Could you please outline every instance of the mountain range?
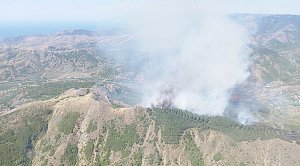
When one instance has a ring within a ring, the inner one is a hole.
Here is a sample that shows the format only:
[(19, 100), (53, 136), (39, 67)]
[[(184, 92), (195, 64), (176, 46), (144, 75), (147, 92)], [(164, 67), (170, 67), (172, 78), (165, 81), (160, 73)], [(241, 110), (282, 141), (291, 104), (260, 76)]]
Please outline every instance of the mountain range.
[[(97, 32), (80, 29), (67, 30), (51, 34), (14, 37), (0, 40), (0, 165), (190, 165), (300, 165), (300, 67), (300, 16), (288, 15), (264, 15), (236, 14), (231, 17), (247, 28), (251, 38), (249, 45), (251, 64), (247, 81), (233, 89), (228, 106), (223, 116), (213, 116), (199, 115), (183, 110), (172, 108), (145, 108), (138, 106), (140, 95), (138, 84), (143, 77), (141, 67), (145, 58), (141, 52), (129, 49), (136, 36), (128, 33), (124, 30), (116, 28), (109, 31)], [(248, 119), (240, 120), (239, 113), (242, 106), (250, 110), (254, 120)]]

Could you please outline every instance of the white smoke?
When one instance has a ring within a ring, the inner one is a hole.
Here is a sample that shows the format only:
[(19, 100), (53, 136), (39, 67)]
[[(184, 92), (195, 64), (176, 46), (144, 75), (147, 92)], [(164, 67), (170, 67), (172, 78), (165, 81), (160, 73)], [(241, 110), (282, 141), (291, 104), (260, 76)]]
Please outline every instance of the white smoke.
[(252, 125), (254, 123), (258, 122), (258, 118), (257, 120), (246, 107), (242, 107), (241, 109), (240, 107), (237, 118), (240, 123), (246, 125)]
[[(178, 1), (180, 0), (166, 0), (159, 1), (143, 2), (136, 15), (132, 17), (130, 24), (132, 32), (140, 34), (138, 40), (140, 49), (148, 54), (149, 63), (145, 69), (144, 98), (143, 105), (150, 106), (151, 104), (158, 105), (166, 101), (172, 102), (173, 106), (181, 109), (185, 109), (199, 114), (222, 115), (224, 110), (227, 106), (231, 91), (237, 84), (241, 83), (247, 78), (248, 58), (250, 52), (247, 48), (248, 38), (246, 31), (239, 25), (230, 19), (225, 12), (211, 6), (214, 5), (203, 3), (198, 3), (192, 0)], [(170, 92), (170, 88), (173, 93), (165, 93), (166, 91)], [(171, 100), (169, 94), (172, 94)]]

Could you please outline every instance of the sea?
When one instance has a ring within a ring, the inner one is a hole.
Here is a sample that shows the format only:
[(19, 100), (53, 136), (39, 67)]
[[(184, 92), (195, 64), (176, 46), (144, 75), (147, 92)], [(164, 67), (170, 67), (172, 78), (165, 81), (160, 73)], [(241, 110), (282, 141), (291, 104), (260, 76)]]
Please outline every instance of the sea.
[(0, 21), (0, 39), (11, 37), (25, 36), (32, 35), (46, 34), (50, 34), (58, 32), (65, 30), (76, 29), (83, 29), (93, 31), (97, 31), (106, 30), (115, 25), (108, 23), (83, 22), (25, 22), (1, 23)]

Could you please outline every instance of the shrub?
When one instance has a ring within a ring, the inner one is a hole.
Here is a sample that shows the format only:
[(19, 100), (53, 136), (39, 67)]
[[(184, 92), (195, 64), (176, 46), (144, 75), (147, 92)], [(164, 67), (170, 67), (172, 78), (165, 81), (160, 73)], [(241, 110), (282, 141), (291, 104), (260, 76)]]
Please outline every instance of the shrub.
[(134, 156), (135, 165), (137, 166), (141, 166), (142, 164), (142, 162), (143, 154), (141, 149), (140, 149), (134, 154), (133, 158)]
[(64, 153), (62, 157), (62, 160), (66, 162), (67, 163), (69, 164), (67, 165), (74, 166), (77, 164), (78, 160), (78, 149), (76, 144), (71, 144), (69, 143), (66, 148)]
[(186, 149), (188, 157), (189, 157), (192, 163), (192, 165), (195, 165), (200, 166), (204, 165), (204, 161), (202, 157), (202, 154), (194, 141), (192, 137), (189, 133), (187, 133), (184, 139)]
[(94, 131), (97, 130), (97, 126), (96, 122), (92, 121), (90, 121), (87, 129), (86, 132), (89, 133)]
[(62, 119), (58, 125), (58, 130), (63, 133), (67, 135), (71, 133), (72, 133), (73, 130), (77, 121), (80, 116), (79, 113), (75, 112), (69, 112), (71, 113), (67, 113)]
[(88, 141), (84, 149), (84, 153), (86, 160), (90, 161), (92, 157), (94, 146), (94, 145), (93, 141)]
[(112, 125), (109, 130), (109, 134), (105, 146), (106, 149), (110, 149), (114, 151), (123, 151), (126, 147), (127, 146), (131, 147), (132, 146), (136, 143), (138, 142), (139, 136), (134, 125), (127, 125), (123, 130), (119, 131), (118, 130), (115, 125)]
[(217, 152), (219, 153), (215, 154), (213, 158), (215, 162), (217, 162), (223, 159), (222, 155), (220, 154), (222, 153)]
[[(40, 135), (47, 131), (48, 125), (48, 117), (52, 111), (47, 109), (41, 109), (37, 110), (33, 110), (34, 114), (30, 111), (23, 114), (19, 115), (20, 121), (8, 130), (0, 131), (0, 165), (31, 165), (32, 156), (26, 155), (33, 150), (35, 143), (38, 139)], [(16, 119), (15, 114), (7, 115), (7, 119)], [(5, 122), (5, 118), (1, 118), (1, 124), (6, 124), (9, 122)], [(28, 110), (23, 110), (26, 111)]]

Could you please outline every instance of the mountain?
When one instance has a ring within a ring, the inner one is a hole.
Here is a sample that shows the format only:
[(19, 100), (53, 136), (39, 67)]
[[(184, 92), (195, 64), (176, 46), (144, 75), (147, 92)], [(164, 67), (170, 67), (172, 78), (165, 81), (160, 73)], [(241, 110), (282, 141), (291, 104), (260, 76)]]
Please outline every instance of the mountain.
[[(252, 37), (249, 46), (251, 51), (249, 71), (250, 75), (247, 81), (233, 88), (229, 103), (224, 116), (201, 116), (179, 109), (136, 107), (140, 97), (138, 83), (143, 77), (141, 71), (145, 58), (141, 52), (132, 49), (135, 36), (119, 29), (102, 32), (94, 32), (82, 29), (68, 30), (46, 35), (25, 36), (3, 39), (0, 44), (0, 165), (189, 165), (300, 165), (300, 82), (299, 78), (300, 47), (299, 42), (300, 16), (286, 15), (263, 15), (237, 14), (232, 17), (247, 28)], [(240, 113), (245, 109), (251, 111), (251, 116), (241, 120)]]
[[(103, 52), (98, 47), (98, 43), (101, 43), (101, 46), (106, 45), (111, 45), (120, 43), (125, 37), (115, 34), (105, 34), (99, 35), (91, 31), (76, 29), (78, 30), (69, 30), (50, 35), (27, 36), (21, 37), (4, 39), (0, 48), (0, 58), (1, 62), (0, 77), (0, 81), (8, 80), (12, 81), (17, 80), (28, 80), (52, 77), (57, 78), (61, 77), (65, 78), (72, 77), (81, 77), (85, 75), (89, 76), (96, 72), (100, 72), (102, 68), (108, 64), (109, 60), (105, 57)], [(69, 76), (65, 75), (69, 74)]]
[(68, 30), (48, 35), (27, 36), (12, 38), (7, 38), (0, 42), (0, 81), (1, 87), (0, 98), (1, 96), (0, 106), (1, 110), (8, 110), (32, 101), (48, 99), (58, 95), (71, 88), (86, 88), (106, 84), (109, 84), (111, 88), (116, 82), (119, 82), (125, 78), (131, 78), (132, 73), (125, 71), (126, 63), (115, 63), (111, 54), (107, 50), (109, 45), (110, 48), (119, 47), (123, 42), (128, 40), (128, 35), (120, 34), (117, 29), (99, 34), (90, 31), (77, 29), (78, 30)]
[(298, 118), (300, 101), (300, 89), (299, 85), (300, 71), (299, 65), (300, 43), (299, 39), (300, 31), (300, 16), (290, 15), (244, 15), (239, 17), (243, 20), (249, 20), (244, 22), (248, 27), (252, 27), (253, 40), (250, 46), (253, 50), (251, 57), (252, 61), (250, 68), (251, 75), (250, 76), (245, 90), (251, 89), (252, 99), (264, 105), (264, 111), (260, 111), (260, 119), (264, 121), (280, 128), (290, 128), (288, 129), (299, 131), (299, 116)]
[(300, 160), (298, 156), (300, 150), (300, 146), (294, 142), (300, 138), (298, 134), (265, 126), (244, 126), (223, 117), (213, 117), (201, 116), (180, 110), (145, 109), (138, 107), (134, 108), (111, 103), (100, 89), (79, 89), (68, 91), (64, 94), (56, 98), (40, 102), (36, 102), (10, 111), (1, 115), (1, 153), (1, 165), (87, 165), (197, 165), (275, 165), (279, 163), (286, 165), (300, 165)]

